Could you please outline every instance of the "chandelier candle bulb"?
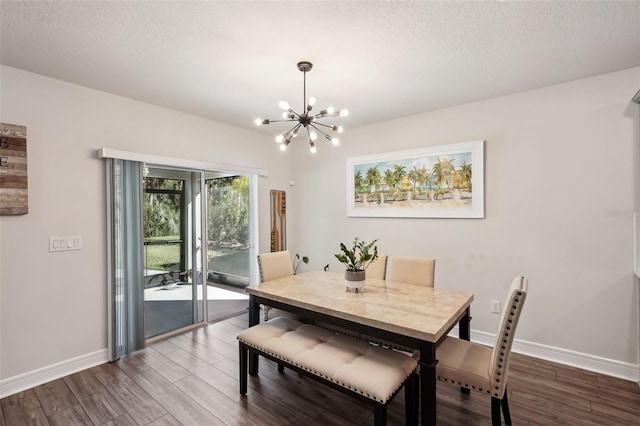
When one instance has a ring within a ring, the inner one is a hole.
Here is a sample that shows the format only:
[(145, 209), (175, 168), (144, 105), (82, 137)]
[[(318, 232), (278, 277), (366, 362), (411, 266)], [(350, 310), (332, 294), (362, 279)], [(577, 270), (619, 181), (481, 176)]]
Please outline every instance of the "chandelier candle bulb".
[(307, 104), (307, 111), (310, 111), (312, 109), (316, 102), (316, 99), (314, 97), (310, 97)]

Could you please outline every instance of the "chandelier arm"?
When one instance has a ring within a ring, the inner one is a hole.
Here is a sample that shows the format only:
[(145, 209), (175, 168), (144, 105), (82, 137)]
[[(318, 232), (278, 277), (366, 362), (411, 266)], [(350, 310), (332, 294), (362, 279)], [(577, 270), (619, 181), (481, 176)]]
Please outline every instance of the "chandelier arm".
[(332, 130), (333, 130), (333, 126), (322, 123), (316, 121), (316, 122), (312, 123), (315, 125), (318, 125), (329, 128)]
[(298, 122), (298, 120), (296, 119), (289, 119), (285, 120), (269, 120), (269, 125), (270, 123), (281, 122)]
[(297, 125), (290, 129), (287, 133), (288, 133), (290, 137), (293, 137), (295, 133), (296, 135), (298, 130), (302, 125), (301, 124), (297, 124)]
[(325, 113), (319, 112), (319, 113), (314, 115), (313, 117), (314, 119), (318, 118), (331, 117), (339, 117), (340, 115), (340, 111), (336, 111), (336, 112), (329, 114), (330, 113)]
[(290, 112), (293, 113), (296, 117), (300, 118), (302, 115), (293, 110)]
[(324, 136), (327, 137), (331, 137), (328, 134), (319, 129), (316, 125), (321, 123), (310, 123), (309, 126), (312, 127)]

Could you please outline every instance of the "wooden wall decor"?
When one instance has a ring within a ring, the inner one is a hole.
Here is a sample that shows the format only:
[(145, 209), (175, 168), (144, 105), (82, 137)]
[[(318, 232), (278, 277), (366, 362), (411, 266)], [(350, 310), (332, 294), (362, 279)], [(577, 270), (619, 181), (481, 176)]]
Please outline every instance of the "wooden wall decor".
[(28, 213), (27, 156), (27, 142), (26, 127), (24, 126), (0, 123), (0, 215), (16, 215)]
[(270, 191), (271, 198), (271, 252), (274, 252), (286, 250), (286, 191), (272, 190)]

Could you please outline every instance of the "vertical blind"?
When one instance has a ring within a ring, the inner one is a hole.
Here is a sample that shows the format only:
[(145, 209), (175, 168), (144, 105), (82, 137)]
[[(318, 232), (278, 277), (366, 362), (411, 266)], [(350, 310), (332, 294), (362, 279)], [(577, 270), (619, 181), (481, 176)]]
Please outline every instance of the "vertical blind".
[(144, 347), (144, 316), (143, 273), (144, 269), (142, 248), (143, 244), (142, 209), (142, 173), (143, 163), (135, 161), (107, 159), (107, 175), (108, 195), (110, 252), (109, 271), (109, 299), (110, 303), (109, 340), (110, 360), (113, 361)]

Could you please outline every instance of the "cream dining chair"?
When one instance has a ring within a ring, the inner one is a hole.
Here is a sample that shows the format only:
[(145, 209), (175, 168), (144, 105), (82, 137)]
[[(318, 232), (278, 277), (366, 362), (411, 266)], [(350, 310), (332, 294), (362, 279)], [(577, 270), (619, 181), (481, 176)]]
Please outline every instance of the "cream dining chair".
[(438, 345), (436, 355), (438, 362), (436, 366), (436, 374), (438, 379), (466, 388), (491, 395), (491, 408), (492, 426), (501, 425), (501, 408), (506, 424), (510, 425), (511, 421), (508, 403), (507, 382), (510, 354), (515, 332), (526, 296), (528, 287), (528, 280), (522, 276), (516, 276), (512, 282), (500, 322), (500, 327), (496, 340), (495, 346), (491, 348), (452, 337), (445, 337), (442, 343)]
[[(386, 261), (384, 270), (383, 279), (396, 282), (420, 285), (424, 285), (430, 287), (434, 287), (435, 259), (418, 257), (392, 256), (384, 256)], [(361, 338), (375, 344), (407, 352), (413, 353), (418, 357), (418, 352), (410, 348), (392, 343), (366, 334), (362, 334)], [(375, 273), (379, 274), (382, 268), (376, 264)], [(370, 270), (374, 264), (372, 263), (367, 269), (367, 277), (370, 277)], [(381, 255), (376, 262), (380, 261)]]
[(393, 256), (389, 256), (387, 260), (386, 271), (385, 277), (387, 281), (392, 281), (412, 284), (425, 285), (431, 287), (435, 286), (434, 285), (435, 259), (418, 257)]
[[(292, 261), (289, 250), (259, 254), (258, 255), (258, 261), (260, 276), (260, 282), (268, 281), (291, 276), (294, 274)], [(264, 306), (264, 321), (280, 316), (284, 316), (292, 318), (297, 318), (294, 314), (275, 308)]]
[(379, 279), (384, 280), (385, 279), (387, 260), (387, 255), (378, 255), (377, 259), (370, 263), (366, 269), (366, 277), (368, 278)]

